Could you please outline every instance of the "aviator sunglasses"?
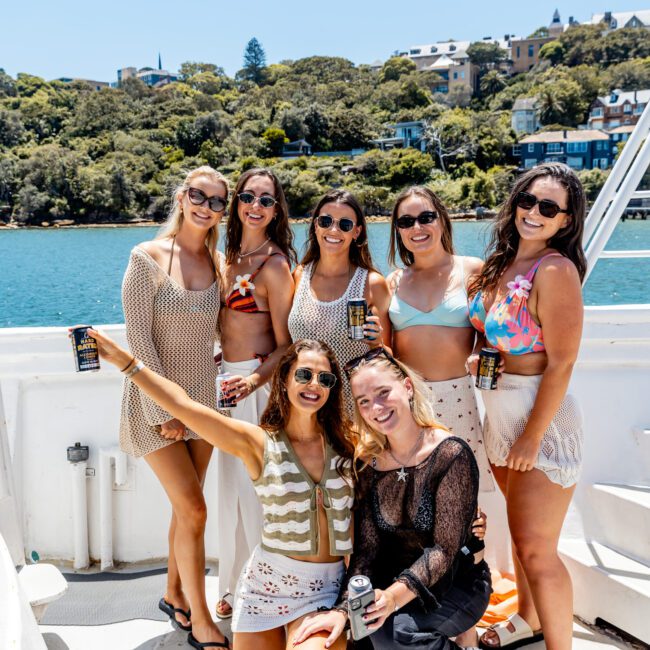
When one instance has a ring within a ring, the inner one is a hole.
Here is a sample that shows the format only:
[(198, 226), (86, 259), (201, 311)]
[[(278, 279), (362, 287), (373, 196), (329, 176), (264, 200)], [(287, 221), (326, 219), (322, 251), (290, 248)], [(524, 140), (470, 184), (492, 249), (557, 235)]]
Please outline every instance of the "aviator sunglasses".
[(219, 196), (213, 196), (208, 198), (206, 194), (200, 189), (190, 187), (187, 192), (188, 198), (191, 203), (198, 206), (202, 205), (207, 201), (209, 209), (215, 212), (220, 212), (226, 209), (226, 199)]
[(553, 218), (559, 213), (569, 213), (569, 211), (561, 209), (555, 202), (548, 199), (539, 199), (534, 195), (524, 191), (520, 191), (517, 195), (514, 202), (516, 206), (526, 210), (531, 210), (537, 203), (539, 212), (544, 217), (549, 218)]
[[(324, 388), (329, 389), (333, 388), (336, 383), (337, 379), (336, 375), (333, 372), (322, 371), (317, 374), (317, 382)], [(310, 383), (314, 374), (310, 368), (300, 367), (295, 370), (294, 377), (297, 382), (301, 384), (306, 384)]]
[(335, 223), (342, 232), (350, 232), (355, 227), (355, 223), (350, 218), (342, 218), (339, 220), (334, 219), (332, 216), (325, 214), (317, 216), (316, 221), (320, 228), (327, 229), (331, 228)]
[(416, 221), (421, 225), (425, 225), (433, 223), (438, 217), (437, 211), (423, 211), (417, 216), (403, 215), (397, 218), (396, 221), (397, 228), (402, 229), (408, 229), (413, 227)]
[(258, 199), (260, 204), (263, 208), (270, 208), (274, 206), (277, 202), (275, 198), (267, 195), (259, 196), (259, 197), (254, 194), (250, 192), (243, 192), (238, 195), (239, 200), (244, 204), (251, 205), (249, 204), (254, 204), (255, 200)]

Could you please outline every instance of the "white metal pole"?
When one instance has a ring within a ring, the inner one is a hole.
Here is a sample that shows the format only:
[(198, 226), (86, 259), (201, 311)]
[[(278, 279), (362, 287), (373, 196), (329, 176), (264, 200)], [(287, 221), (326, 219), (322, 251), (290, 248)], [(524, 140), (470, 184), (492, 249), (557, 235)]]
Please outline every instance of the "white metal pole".
[(73, 565), (75, 569), (81, 569), (89, 567), (88, 531), (87, 510), (86, 461), (71, 463), (72, 489), (72, 510), (73, 530), (74, 552), (74, 561)]
[(622, 213), (638, 186), (644, 174), (650, 165), (650, 137), (646, 139), (630, 171), (621, 185), (612, 202), (606, 217), (600, 224), (594, 235), (586, 253), (587, 261), (587, 271), (584, 282), (586, 282), (598, 259), (616, 226)]
[(583, 244), (586, 249), (592, 236), (595, 232), (602, 217), (617, 191), (633, 162), (635, 155), (650, 132), (650, 102), (649, 102), (630, 137), (623, 148), (621, 154), (612, 169), (607, 179), (586, 218), (583, 239)]
[(113, 482), (111, 462), (112, 455), (110, 449), (101, 449), (99, 456), (99, 473), (100, 531), (100, 558), (102, 571), (113, 567), (113, 548), (112, 537), (113, 533), (112, 518), (112, 492)]

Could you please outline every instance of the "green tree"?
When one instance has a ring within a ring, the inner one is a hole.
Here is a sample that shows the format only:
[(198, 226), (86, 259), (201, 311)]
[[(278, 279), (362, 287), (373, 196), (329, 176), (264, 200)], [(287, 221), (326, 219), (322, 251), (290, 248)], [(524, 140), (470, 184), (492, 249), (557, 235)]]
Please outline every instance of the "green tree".
[(242, 74), (242, 78), (253, 82), (258, 85), (262, 84), (265, 76), (266, 62), (266, 57), (264, 49), (258, 39), (254, 37), (247, 44), (244, 53)]
[(604, 90), (619, 88), (625, 91), (630, 90), (650, 88), (650, 57), (637, 59), (622, 62), (616, 65), (609, 67), (604, 78), (606, 87)]
[(220, 67), (212, 63), (194, 62), (189, 61), (181, 64), (179, 71), (179, 77), (181, 81), (188, 81), (190, 78), (202, 73), (210, 73), (218, 77), (222, 77), (225, 76), (225, 71)]
[(283, 129), (268, 127), (262, 135), (262, 139), (265, 145), (267, 153), (272, 156), (280, 156), (282, 153), (284, 145), (288, 143), (289, 141)]
[(561, 42), (557, 40), (553, 40), (543, 45), (539, 51), (539, 56), (540, 60), (548, 60), (553, 65), (558, 65), (563, 61), (566, 54), (565, 48)]
[(396, 81), (403, 75), (409, 74), (415, 71), (416, 67), (415, 63), (407, 57), (394, 56), (388, 59), (383, 65), (379, 73), (379, 78), (380, 82), (392, 81)]
[(19, 114), (15, 111), (8, 111), (0, 108), (0, 148), (5, 147), (10, 148), (15, 146), (22, 142), (27, 135)]
[(496, 66), (507, 59), (507, 52), (496, 43), (478, 41), (471, 43), (467, 50), (467, 53), (471, 62), (476, 65), (482, 70), (486, 70)]
[(330, 125), (330, 136), (333, 150), (347, 150), (356, 148), (365, 147), (373, 136), (373, 126), (369, 115), (365, 112), (359, 109), (336, 109), (330, 113), (329, 117)]
[(496, 94), (505, 88), (507, 84), (505, 76), (496, 70), (490, 70), (480, 79), (480, 89), (482, 96), (487, 97)]
[(0, 98), (5, 97), (14, 97), (17, 92), (16, 87), (16, 83), (11, 76), (7, 74), (3, 68), (0, 68)]

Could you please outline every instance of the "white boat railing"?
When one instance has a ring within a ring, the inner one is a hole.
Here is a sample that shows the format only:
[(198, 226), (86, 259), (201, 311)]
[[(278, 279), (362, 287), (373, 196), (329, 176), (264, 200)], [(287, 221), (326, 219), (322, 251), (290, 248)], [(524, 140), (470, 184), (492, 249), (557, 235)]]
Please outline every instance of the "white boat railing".
[(603, 251), (630, 200), (634, 198), (646, 199), (650, 197), (650, 191), (638, 191), (639, 184), (650, 164), (650, 103), (648, 103), (635, 128), (620, 154), (592, 207), (586, 219), (583, 240), (587, 262), (585, 283), (599, 258), (650, 258), (650, 250)]

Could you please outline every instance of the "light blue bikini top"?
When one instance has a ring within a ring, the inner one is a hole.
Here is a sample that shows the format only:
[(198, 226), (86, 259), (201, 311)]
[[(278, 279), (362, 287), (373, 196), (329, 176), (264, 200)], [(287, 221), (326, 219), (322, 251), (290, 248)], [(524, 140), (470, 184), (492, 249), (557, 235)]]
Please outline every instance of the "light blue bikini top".
[(453, 291), (446, 292), (441, 302), (432, 311), (422, 311), (409, 304), (398, 296), (399, 284), (403, 275), (403, 270), (396, 276), (396, 284), (389, 308), (389, 317), (393, 327), (397, 331), (420, 325), (432, 325), (450, 327), (472, 327), (469, 317), (468, 299), (465, 285), (464, 262), (463, 256), (453, 260), (460, 260), (461, 281), (459, 287)]

